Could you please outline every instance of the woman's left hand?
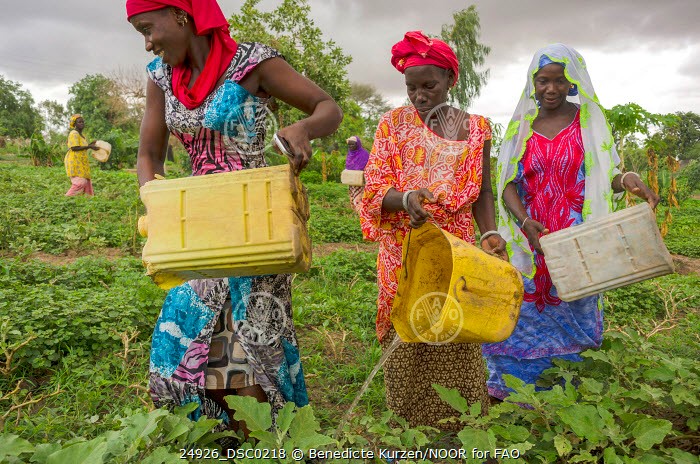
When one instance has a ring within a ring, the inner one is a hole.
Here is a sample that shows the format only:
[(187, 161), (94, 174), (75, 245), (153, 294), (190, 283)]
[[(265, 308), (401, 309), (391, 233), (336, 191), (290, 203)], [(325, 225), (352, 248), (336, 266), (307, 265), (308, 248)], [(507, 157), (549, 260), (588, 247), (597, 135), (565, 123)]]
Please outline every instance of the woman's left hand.
[(481, 246), (484, 251), (490, 254), (498, 257), (507, 262), (509, 262), (508, 255), (506, 249), (506, 241), (499, 235), (492, 235), (481, 241)]
[(288, 143), (291, 156), (289, 160), (295, 174), (299, 174), (307, 165), (311, 157), (312, 151), (308, 132), (301, 121), (284, 128), (277, 132), (278, 136), (284, 139)]
[(639, 197), (648, 202), (652, 209), (656, 207), (660, 200), (659, 195), (652, 191), (641, 179), (636, 173), (631, 173), (625, 177), (622, 187), (627, 191)]

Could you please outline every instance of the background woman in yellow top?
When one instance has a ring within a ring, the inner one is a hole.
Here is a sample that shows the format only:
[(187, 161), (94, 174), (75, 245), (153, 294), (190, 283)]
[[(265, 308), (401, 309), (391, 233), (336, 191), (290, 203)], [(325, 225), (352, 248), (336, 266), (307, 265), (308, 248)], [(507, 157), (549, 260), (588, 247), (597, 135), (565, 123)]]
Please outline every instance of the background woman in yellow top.
[(85, 125), (83, 118), (80, 114), (76, 114), (71, 117), (69, 126), (71, 130), (68, 137), (67, 144), (69, 149), (64, 159), (64, 163), (67, 174), (71, 181), (71, 188), (66, 192), (65, 196), (74, 196), (83, 193), (90, 195), (94, 195), (91, 179), (89, 161), (88, 163), (87, 149), (97, 150), (98, 148), (93, 140), (88, 146), (86, 138), (81, 135)]

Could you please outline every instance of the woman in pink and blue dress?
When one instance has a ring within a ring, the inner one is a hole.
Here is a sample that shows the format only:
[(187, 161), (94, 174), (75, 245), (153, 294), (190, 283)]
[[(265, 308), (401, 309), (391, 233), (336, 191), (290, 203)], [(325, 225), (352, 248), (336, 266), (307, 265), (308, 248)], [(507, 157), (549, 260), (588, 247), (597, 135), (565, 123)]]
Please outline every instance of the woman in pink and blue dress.
[[(340, 124), (342, 113), (332, 98), (315, 84), (295, 71), (276, 50), (260, 43), (237, 43), (229, 36), (229, 26), (216, 0), (126, 0), (127, 19), (144, 38), (146, 50), (157, 56), (147, 67), (149, 79), (147, 87), (146, 108), (141, 127), (137, 166), (138, 179), (141, 185), (163, 174), (168, 138), (171, 133), (180, 140), (190, 156), (193, 175), (205, 175), (267, 166), (264, 158), (267, 106), (271, 97), (277, 98), (307, 113), (308, 117), (278, 131), (278, 135), (288, 142), (293, 168), (298, 172), (307, 164), (311, 154), (310, 140), (331, 134)], [(156, 406), (176, 406), (194, 402), (199, 406), (190, 416), (195, 419), (202, 415), (223, 420), (222, 427), (230, 423), (232, 412), (223, 398), (229, 395), (251, 396), (271, 404), (273, 415), (288, 401), (302, 407), (308, 401), (292, 317), (290, 274), (250, 277), (194, 280), (174, 288), (168, 293), (153, 334), (150, 368), (150, 391)], [(216, 209), (217, 204), (201, 204), (201, 209)]]
[[(505, 134), (498, 161), (499, 183), (498, 189), (499, 231), (508, 244), (510, 261), (524, 274), (525, 293), (518, 323), (511, 337), (502, 342), (482, 346), (489, 372), (487, 384), (490, 396), (503, 400), (512, 391), (505, 385), (502, 375), (509, 374), (533, 385), (542, 372), (551, 366), (554, 358), (578, 361), (580, 352), (601, 346), (603, 331), (603, 302), (601, 294), (566, 303), (559, 299), (547, 269), (546, 260), (539, 243), (540, 236), (604, 216), (613, 211), (614, 193), (631, 192), (656, 206), (660, 198), (644, 184), (636, 173), (622, 173), (616, 168), (619, 162), (610, 128), (593, 88), (584, 59), (577, 51), (563, 44), (554, 44), (537, 51), (528, 70), (525, 89)], [(568, 100), (578, 95), (579, 105)]]

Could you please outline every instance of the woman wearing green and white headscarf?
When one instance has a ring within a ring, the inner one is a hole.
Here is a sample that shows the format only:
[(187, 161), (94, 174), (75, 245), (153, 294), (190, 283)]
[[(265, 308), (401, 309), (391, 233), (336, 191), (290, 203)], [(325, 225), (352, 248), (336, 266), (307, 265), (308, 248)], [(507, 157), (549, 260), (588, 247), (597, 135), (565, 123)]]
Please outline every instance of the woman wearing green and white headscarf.
[[(490, 373), (488, 385), (490, 395), (503, 400), (510, 392), (502, 378), (502, 374), (511, 374), (529, 383), (535, 383), (542, 371), (552, 366), (552, 358), (580, 361), (579, 353), (589, 348), (599, 347), (602, 340), (603, 323), (602, 296), (597, 295), (566, 303), (560, 300), (550, 278), (539, 242), (539, 236), (604, 216), (612, 212), (614, 207), (614, 194), (629, 191), (648, 201), (654, 208), (660, 199), (644, 184), (636, 173), (621, 173), (618, 168), (619, 160), (610, 128), (592, 85), (584, 60), (578, 52), (564, 44), (554, 44), (537, 51), (528, 69), (526, 85), (507, 130), (498, 157), (498, 185), (499, 233), (506, 240), (511, 263), (524, 274), (525, 294), (519, 320), (513, 335), (503, 342), (484, 345), (483, 350)], [(577, 96), (579, 105), (566, 98)]]

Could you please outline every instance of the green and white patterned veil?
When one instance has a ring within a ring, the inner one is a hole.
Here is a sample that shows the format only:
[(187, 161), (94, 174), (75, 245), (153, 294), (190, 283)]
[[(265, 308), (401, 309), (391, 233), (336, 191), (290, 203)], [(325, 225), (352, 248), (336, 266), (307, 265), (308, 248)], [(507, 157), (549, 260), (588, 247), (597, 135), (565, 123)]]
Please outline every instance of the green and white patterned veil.
[(539, 69), (540, 58), (544, 55), (553, 62), (563, 64), (566, 79), (577, 86), (580, 103), (580, 121), (584, 149), (585, 177), (585, 193), (583, 209), (583, 221), (602, 217), (613, 211), (613, 192), (611, 186), (612, 179), (618, 172), (619, 158), (616, 151), (610, 127), (596, 95), (583, 58), (576, 50), (563, 44), (551, 44), (536, 52), (529, 66), (525, 88), (506, 131), (498, 156), (498, 225), (501, 236), (506, 240), (511, 263), (525, 275), (532, 278), (535, 271), (533, 256), (526, 237), (517, 225), (514, 217), (505, 206), (503, 195), (506, 185), (514, 179), (517, 173), (519, 163), (525, 151), (527, 142), (532, 135), (532, 124), (538, 113), (538, 107), (535, 99), (534, 76)]

